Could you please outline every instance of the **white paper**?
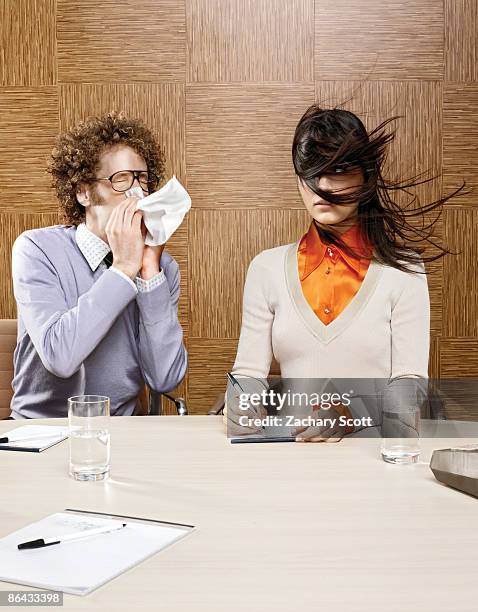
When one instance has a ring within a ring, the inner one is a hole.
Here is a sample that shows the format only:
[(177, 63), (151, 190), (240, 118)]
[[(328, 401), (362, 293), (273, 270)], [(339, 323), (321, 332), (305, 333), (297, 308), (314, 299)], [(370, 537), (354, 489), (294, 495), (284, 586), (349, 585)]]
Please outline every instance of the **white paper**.
[(12, 438), (19, 441), (11, 441), (7, 443), (0, 443), (0, 450), (13, 450), (18, 449), (36, 451), (40, 452), (60, 442), (68, 437), (68, 428), (59, 426), (37, 425), (25, 425), (0, 434), (0, 438), (5, 437)]
[[(0, 540), (0, 580), (13, 583), (60, 591), (76, 595), (85, 595), (191, 532), (192, 527), (151, 522), (142, 522), (120, 517), (113, 519), (69, 512), (62, 512), (50, 516), (15, 532)], [(119, 530), (65, 543), (37, 549), (18, 550), (17, 544), (40, 538), (50, 538), (61, 539), (61, 535), (66, 535), (104, 526), (118, 525), (126, 522), (127, 526)]]

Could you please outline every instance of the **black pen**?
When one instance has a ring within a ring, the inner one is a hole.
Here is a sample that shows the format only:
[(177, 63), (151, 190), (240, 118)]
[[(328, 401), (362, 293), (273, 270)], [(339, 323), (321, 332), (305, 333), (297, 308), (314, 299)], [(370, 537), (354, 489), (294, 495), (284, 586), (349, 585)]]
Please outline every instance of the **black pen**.
[(238, 381), (231, 373), (227, 373), (228, 380), (230, 381), (233, 386), (234, 387), (238, 387), (238, 388), (241, 392), (245, 392), (244, 391)]
[(0, 444), (8, 443), (21, 442), (27, 442), (33, 440), (42, 440), (49, 439), (55, 437), (62, 437), (65, 435), (61, 433), (52, 433), (48, 434), (32, 435), (18, 438), (0, 437)]
[(61, 539), (49, 538), (48, 539), (42, 538), (18, 544), (18, 550), (41, 548), (66, 542), (81, 539), (95, 535), (99, 535), (124, 528), (128, 524), (124, 523), (121, 523), (116, 526), (109, 526), (96, 528), (82, 531), (68, 535), (60, 536)]

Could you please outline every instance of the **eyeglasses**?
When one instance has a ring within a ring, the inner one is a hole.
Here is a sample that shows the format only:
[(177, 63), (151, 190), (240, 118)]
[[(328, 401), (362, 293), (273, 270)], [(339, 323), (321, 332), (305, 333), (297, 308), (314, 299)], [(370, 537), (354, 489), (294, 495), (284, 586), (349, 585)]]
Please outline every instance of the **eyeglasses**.
[(148, 193), (157, 183), (158, 176), (148, 171), (130, 170), (122, 170), (115, 173), (108, 177), (99, 177), (91, 180), (95, 181), (106, 180), (110, 182), (113, 189), (118, 192), (124, 192), (131, 188), (135, 180), (137, 180), (142, 190)]

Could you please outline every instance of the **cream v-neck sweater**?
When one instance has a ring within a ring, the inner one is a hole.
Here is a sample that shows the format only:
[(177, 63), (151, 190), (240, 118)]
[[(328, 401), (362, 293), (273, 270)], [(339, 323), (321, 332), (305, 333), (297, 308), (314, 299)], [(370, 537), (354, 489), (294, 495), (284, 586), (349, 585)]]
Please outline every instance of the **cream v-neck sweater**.
[(423, 265), (408, 267), (415, 272), (407, 273), (372, 261), (359, 291), (340, 315), (326, 326), (315, 314), (302, 293), (297, 262), (298, 242), (264, 251), (255, 257), (249, 267), (244, 289), (242, 326), (233, 375), (264, 379), (268, 376), (273, 354), (280, 365), (282, 378), (370, 378), (390, 379), (413, 376), (428, 377), (430, 311), (426, 274), (415, 273), (424, 270)]

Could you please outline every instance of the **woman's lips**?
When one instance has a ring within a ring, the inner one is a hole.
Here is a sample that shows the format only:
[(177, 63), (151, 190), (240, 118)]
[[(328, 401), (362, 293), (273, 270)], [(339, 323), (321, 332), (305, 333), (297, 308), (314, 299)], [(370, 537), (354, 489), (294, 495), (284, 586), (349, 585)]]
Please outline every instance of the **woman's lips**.
[(318, 207), (322, 207), (329, 208), (333, 207), (333, 204), (322, 202), (316, 202), (315, 201), (314, 206)]

